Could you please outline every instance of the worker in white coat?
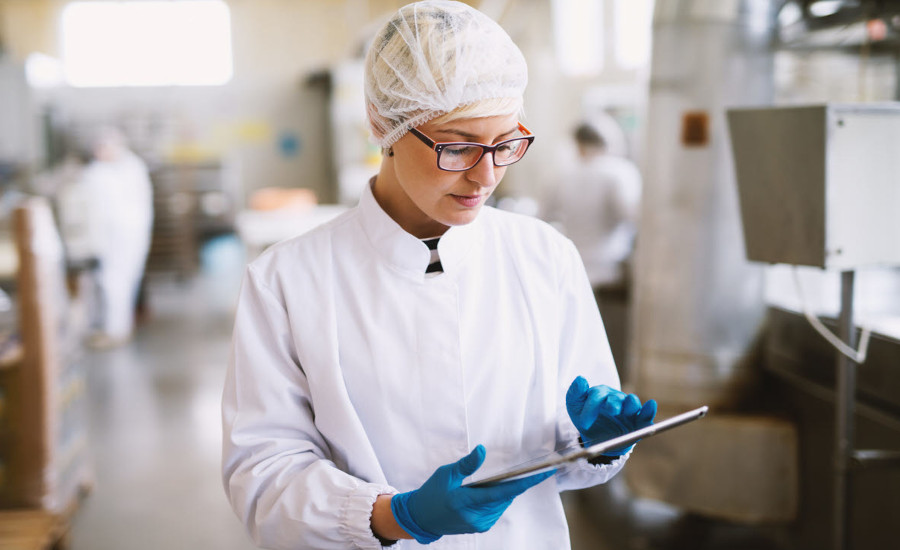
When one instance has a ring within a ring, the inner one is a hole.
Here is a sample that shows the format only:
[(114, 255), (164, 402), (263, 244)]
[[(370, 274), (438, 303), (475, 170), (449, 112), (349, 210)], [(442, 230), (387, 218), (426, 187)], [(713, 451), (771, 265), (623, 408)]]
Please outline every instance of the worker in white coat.
[(223, 397), (223, 480), (231, 504), (259, 546), (283, 549), (371, 549), (392, 547), (568, 549), (568, 531), (559, 492), (606, 482), (623, 467), (632, 447), (619, 448), (596, 460), (572, 462), (556, 470), (486, 487), (466, 487), (465, 481), (583, 441), (603, 440), (652, 423), (657, 404), (623, 394), (584, 268), (572, 243), (540, 220), (484, 206), (510, 164), (522, 158), (535, 136), (520, 122), (527, 71), (521, 53), (495, 21), (462, 3), (430, 0), (405, 6), (377, 33), (365, 61), (365, 90), (371, 134), (385, 152), (380, 170), (365, 189), (357, 207), (314, 230), (271, 247), (248, 266), (237, 308), (232, 350)]
[(98, 297), (94, 325), (89, 344), (99, 348), (111, 347), (126, 342), (131, 336), (134, 328), (135, 308), (152, 237), (153, 213), (152, 185), (146, 163), (127, 147), (124, 136), (114, 128), (103, 127), (90, 138), (89, 158), (77, 177), (60, 194), (60, 215), (70, 260), (94, 258), (98, 261), (97, 275)]
[(557, 183), (545, 194), (543, 217), (555, 225), (574, 242), (585, 264), (590, 282), (595, 289), (618, 287), (626, 284), (627, 266), (630, 261), (636, 234), (642, 184), (639, 170), (628, 158), (616, 152), (611, 144), (623, 141), (611, 139), (617, 124), (607, 114), (594, 120), (586, 120), (576, 126), (573, 136), (577, 147), (577, 160), (566, 167)]

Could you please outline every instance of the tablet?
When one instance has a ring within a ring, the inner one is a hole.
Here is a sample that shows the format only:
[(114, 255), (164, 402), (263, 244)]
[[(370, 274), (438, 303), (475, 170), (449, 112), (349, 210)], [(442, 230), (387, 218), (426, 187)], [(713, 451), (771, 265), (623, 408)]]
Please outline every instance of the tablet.
[(498, 474), (464, 483), (463, 486), (471, 487), (488, 486), (503, 481), (554, 468), (567, 463), (582, 459), (591, 459), (607, 451), (632, 444), (640, 440), (685, 424), (705, 416), (708, 410), (708, 406), (703, 406), (687, 412), (671, 417), (648, 426), (628, 433), (621, 436), (585, 447), (577, 444), (572, 447), (555, 452), (548, 456), (517, 466)]

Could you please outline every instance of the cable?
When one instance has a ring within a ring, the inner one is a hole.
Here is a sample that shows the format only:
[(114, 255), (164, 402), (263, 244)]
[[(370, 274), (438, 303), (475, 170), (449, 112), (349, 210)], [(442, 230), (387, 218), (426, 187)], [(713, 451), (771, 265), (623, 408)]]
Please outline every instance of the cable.
[(858, 351), (854, 350), (834, 334), (809, 310), (807, 302), (803, 293), (801, 284), (799, 278), (797, 266), (793, 266), (792, 272), (795, 284), (801, 303), (801, 307), (806, 318), (816, 331), (821, 335), (840, 352), (858, 364), (865, 363), (871, 331), (870, 327), (862, 327)]

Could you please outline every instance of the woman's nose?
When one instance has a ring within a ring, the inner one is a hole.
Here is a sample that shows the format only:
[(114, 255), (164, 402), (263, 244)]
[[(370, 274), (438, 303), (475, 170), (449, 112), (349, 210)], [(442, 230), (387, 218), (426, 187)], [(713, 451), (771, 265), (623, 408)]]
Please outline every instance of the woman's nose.
[(467, 172), (467, 179), (484, 187), (489, 187), (494, 186), (497, 182), (496, 172), (493, 160), (493, 153), (485, 153), (479, 161), (471, 168)]

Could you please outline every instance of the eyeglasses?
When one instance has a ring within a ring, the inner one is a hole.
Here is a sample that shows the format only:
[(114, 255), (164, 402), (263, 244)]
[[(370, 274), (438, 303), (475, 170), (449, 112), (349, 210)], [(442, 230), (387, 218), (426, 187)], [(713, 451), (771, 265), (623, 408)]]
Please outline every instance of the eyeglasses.
[(437, 143), (415, 128), (408, 129), (412, 134), (436, 152), (438, 168), (442, 170), (456, 172), (469, 170), (475, 166), (485, 154), (491, 153), (494, 165), (499, 167), (511, 165), (522, 158), (536, 136), (519, 122), (518, 128), (525, 136), (505, 140), (493, 145), (486, 145), (478, 143), (460, 142), (447, 142)]

